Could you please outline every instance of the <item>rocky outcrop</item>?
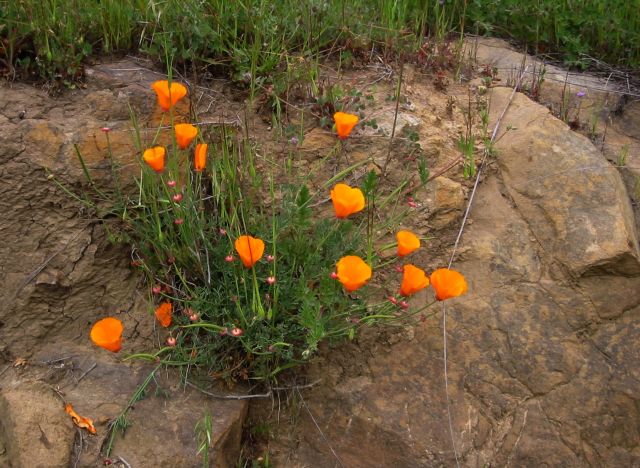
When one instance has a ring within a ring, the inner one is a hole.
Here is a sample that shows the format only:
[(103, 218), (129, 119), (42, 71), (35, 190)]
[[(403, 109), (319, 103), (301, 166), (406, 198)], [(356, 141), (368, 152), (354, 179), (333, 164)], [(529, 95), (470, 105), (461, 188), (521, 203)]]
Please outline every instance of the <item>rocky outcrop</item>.
[[(336, 466), (338, 457), (343, 466), (366, 467), (374, 466), (421, 467), (455, 466), (454, 444), (461, 466), (637, 466), (640, 462), (638, 373), (635, 365), (640, 351), (640, 283), (637, 240), (629, 200), (619, 175), (587, 139), (574, 133), (540, 106), (518, 94), (503, 121), (503, 128), (512, 127), (498, 142), (498, 171), (481, 183), (454, 267), (466, 274), (470, 294), (447, 302), (448, 386), (453, 433), (450, 437), (443, 374), (442, 314), (400, 332), (361, 334), (359, 343), (329, 352), (311, 369), (311, 379), (324, 378), (324, 383), (307, 391), (299, 427), (301, 441), (287, 466)], [(493, 119), (501, 111), (511, 90), (497, 88), (490, 97)], [(431, 252), (416, 262), (435, 267), (447, 262), (447, 251), (438, 262)], [(417, 307), (430, 301), (430, 295), (415, 302)]]
[[(610, 272), (626, 275), (640, 275), (638, 241), (629, 198), (619, 173), (602, 155), (587, 138), (571, 131), (569, 127), (551, 115), (548, 109), (533, 102), (521, 94), (517, 94), (510, 106), (503, 128), (512, 127), (507, 138), (499, 140), (497, 147), (500, 153), (499, 162), (507, 190), (542, 247), (577, 276)], [(494, 120), (505, 105), (510, 93), (508, 88), (496, 88), (491, 100)]]
[[(0, 387), (0, 445), (5, 447), (6, 465), (16, 468), (78, 466), (84, 467), (102, 465), (105, 459), (115, 464), (121, 458), (132, 466), (154, 466), (191, 467), (202, 466), (202, 454), (198, 455), (198, 436), (196, 426), (208, 415), (211, 419), (209, 466), (224, 468), (236, 466), (247, 400), (217, 400), (188, 386), (178, 385), (179, 377), (164, 370), (155, 372), (152, 381), (145, 389), (141, 399), (132, 405), (126, 416), (129, 425), (123, 434), (117, 428), (110, 456), (101, 455), (107, 444), (108, 426), (127, 406), (133, 395), (154, 370), (154, 366), (125, 363), (103, 350), (59, 341), (41, 349), (33, 359), (6, 372)], [(63, 407), (68, 401), (81, 416), (93, 419), (97, 434), (89, 435), (86, 431), (74, 428)]]

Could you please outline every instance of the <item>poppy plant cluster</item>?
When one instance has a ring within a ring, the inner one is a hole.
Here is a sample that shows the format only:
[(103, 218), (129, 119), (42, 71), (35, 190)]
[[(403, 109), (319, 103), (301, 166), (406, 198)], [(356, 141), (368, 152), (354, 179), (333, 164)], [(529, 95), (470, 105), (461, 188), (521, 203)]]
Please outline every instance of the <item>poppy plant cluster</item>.
[[(153, 83), (151, 87), (156, 93), (158, 105), (166, 112), (170, 110), (183, 98), (187, 95), (187, 89), (183, 84), (176, 82), (169, 83), (167, 80), (161, 80)], [(189, 123), (179, 123), (174, 126), (175, 140), (177, 147), (181, 150), (186, 150), (196, 138), (199, 132), (197, 127)], [(163, 173), (166, 163), (166, 152), (164, 147), (160, 146), (148, 148), (143, 152), (143, 161), (153, 170), (158, 173)], [(194, 170), (199, 173), (206, 168), (207, 152), (207, 144), (197, 144), (194, 153)]]

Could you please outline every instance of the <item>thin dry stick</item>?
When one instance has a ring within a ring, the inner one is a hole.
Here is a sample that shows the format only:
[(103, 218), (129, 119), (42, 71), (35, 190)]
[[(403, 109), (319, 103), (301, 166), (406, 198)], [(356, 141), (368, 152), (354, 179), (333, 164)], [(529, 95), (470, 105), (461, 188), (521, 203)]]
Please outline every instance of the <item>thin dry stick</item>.
[[(448, 386), (447, 351), (446, 314), (446, 310), (445, 301), (442, 301), (443, 323), (443, 350), (444, 374), (446, 401), (449, 429), (452, 446), (457, 467), (461, 467), (454, 438), (449, 391)], [(485, 149), (482, 161), (478, 170), (474, 184), (460, 228), (454, 244), (448, 267), (451, 268), (455, 257), (456, 252), (470, 212), (474, 198), (489, 150)], [(529, 67), (528, 66), (522, 70), (509, 98), (497, 121), (491, 136), (490, 142), (494, 141), (502, 120), (508, 109)]]
[(404, 63), (404, 55), (402, 52), (400, 55), (400, 68), (397, 87), (396, 92), (396, 103), (392, 131), (389, 142), (388, 153), (384, 165), (382, 172), (383, 175), (386, 175), (387, 167), (391, 157), (391, 152), (397, 124), (397, 120), (399, 109), (399, 105), (401, 94), (401, 90), (403, 77)]
[(338, 455), (335, 451), (331, 445), (329, 441), (319, 426), (317, 422), (306, 403), (302, 395), (298, 389), (296, 389), (301, 400), (305, 408), (316, 428), (322, 437), (334, 456), (340, 466), (344, 468), (345, 466)]

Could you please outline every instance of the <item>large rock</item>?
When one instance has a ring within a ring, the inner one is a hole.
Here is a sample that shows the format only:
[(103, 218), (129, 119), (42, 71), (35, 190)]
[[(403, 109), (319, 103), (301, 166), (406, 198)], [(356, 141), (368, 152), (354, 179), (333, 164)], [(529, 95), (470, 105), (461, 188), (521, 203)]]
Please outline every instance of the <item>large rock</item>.
[(75, 433), (70, 419), (63, 409), (63, 403), (53, 390), (46, 385), (38, 382), (31, 382), (20, 385), (4, 382), (0, 390), (0, 465), (15, 468), (40, 468), (69, 466)]
[[(510, 195), (541, 245), (576, 276), (609, 272), (631, 275), (640, 274), (638, 242), (633, 214), (625, 187), (619, 174), (608, 162), (587, 138), (571, 131), (569, 127), (551, 115), (547, 109), (533, 102), (521, 94), (517, 94), (502, 121), (502, 134), (511, 126), (508, 137), (500, 139), (496, 145), (499, 152), (498, 160)], [(494, 88), (491, 98), (491, 115), (494, 122), (506, 104), (511, 91), (506, 88)]]
[[(7, 457), (5, 463), (15, 468), (78, 466), (87, 467), (101, 465), (106, 457), (100, 453), (107, 434), (107, 423), (115, 419), (126, 407), (133, 395), (153, 370), (155, 366), (121, 362), (117, 356), (92, 346), (59, 342), (47, 346), (25, 365), (11, 368), (5, 375), (0, 386), (0, 446), (4, 445)], [(243, 424), (248, 400), (217, 400), (192, 388), (181, 386), (177, 375), (159, 370), (139, 401), (133, 405), (127, 415), (129, 426), (123, 434), (118, 430), (109, 459), (114, 463), (120, 457), (133, 466), (174, 467), (186, 468), (202, 466), (202, 456), (198, 454), (198, 437), (195, 427), (208, 414), (211, 418), (210, 467), (234, 467), (238, 458)], [(82, 444), (63, 406), (63, 400), (72, 404), (79, 415), (93, 419), (98, 434), (92, 437), (84, 431)]]

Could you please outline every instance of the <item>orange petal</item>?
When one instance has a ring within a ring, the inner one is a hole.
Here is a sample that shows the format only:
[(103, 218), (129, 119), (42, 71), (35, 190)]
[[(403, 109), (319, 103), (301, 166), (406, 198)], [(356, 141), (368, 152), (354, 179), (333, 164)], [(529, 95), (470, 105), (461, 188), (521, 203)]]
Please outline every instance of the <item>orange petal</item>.
[(163, 172), (165, 165), (165, 151), (164, 147), (158, 146), (152, 148), (146, 149), (143, 154), (143, 159), (154, 171), (159, 172)]
[(122, 344), (122, 338), (123, 327), (122, 323), (119, 319), (111, 317), (107, 317), (95, 323), (90, 332), (90, 337), (94, 344), (107, 350), (114, 352), (120, 351)]
[(408, 264), (403, 267), (403, 280), (401, 285), (400, 294), (404, 296), (409, 296), (414, 294), (423, 289), (429, 285), (429, 280), (424, 270), (418, 268), (411, 264)]
[(441, 301), (462, 295), (467, 292), (467, 284), (463, 275), (456, 271), (444, 268), (433, 271), (430, 277), (431, 283), (435, 291), (436, 299)]
[(420, 247), (420, 239), (416, 235), (409, 231), (401, 230), (396, 235), (398, 243), (398, 248), (397, 252), (398, 256), (404, 256), (409, 254), (416, 250)]
[(334, 208), (336, 217), (341, 218), (345, 218), (352, 214), (363, 210), (365, 206), (365, 200), (364, 195), (359, 188), (353, 188), (343, 183), (339, 183), (334, 186), (330, 193)]
[(342, 112), (338, 112), (334, 114), (334, 120), (337, 132), (340, 139), (344, 139), (347, 138), (359, 120), (357, 115)]
[(194, 125), (182, 123), (183, 124), (176, 124), (175, 127), (176, 140), (178, 145), (180, 149), (186, 149), (193, 140), (198, 135), (198, 129)]
[(236, 239), (234, 245), (237, 252), (240, 257), (242, 262), (245, 267), (250, 268), (264, 255), (265, 244), (261, 239), (246, 235), (243, 235)]
[(169, 302), (164, 302), (157, 307), (155, 311), (155, 315), (157, 319), (160, 323), (165, 328), (170, 326), (172, 322), (172, 304)]
[(194, 162), (194, 170), (199, 172), (204, 170), (206, 167), (207, 154), (208, 144), (197, 144), (195, 149)]
[(355, 291), (366, 284), (372, 276), (372, 268), (358, 256), (344, 256), (336, 264), (336, 271), (338, 280), (342, 283), (343, 287), (349, 292)]
[(170, 86), (168, 80), (160, 80), (153, 83), (151, 87), (156, 93), (159, 105), (164, 111), (168, 110), (187, 94), (187, 89), (183, 84), (176, 82), (172, 82)]
[(73, 423), (77, 426), (85, 429), (92, 434), (96, 434), (97, 432), (95, 428), (91, 419), (83, 417), (77, 414), (70, 403), (65, 404), (65, 411), (69, 414), (72, 419)]

